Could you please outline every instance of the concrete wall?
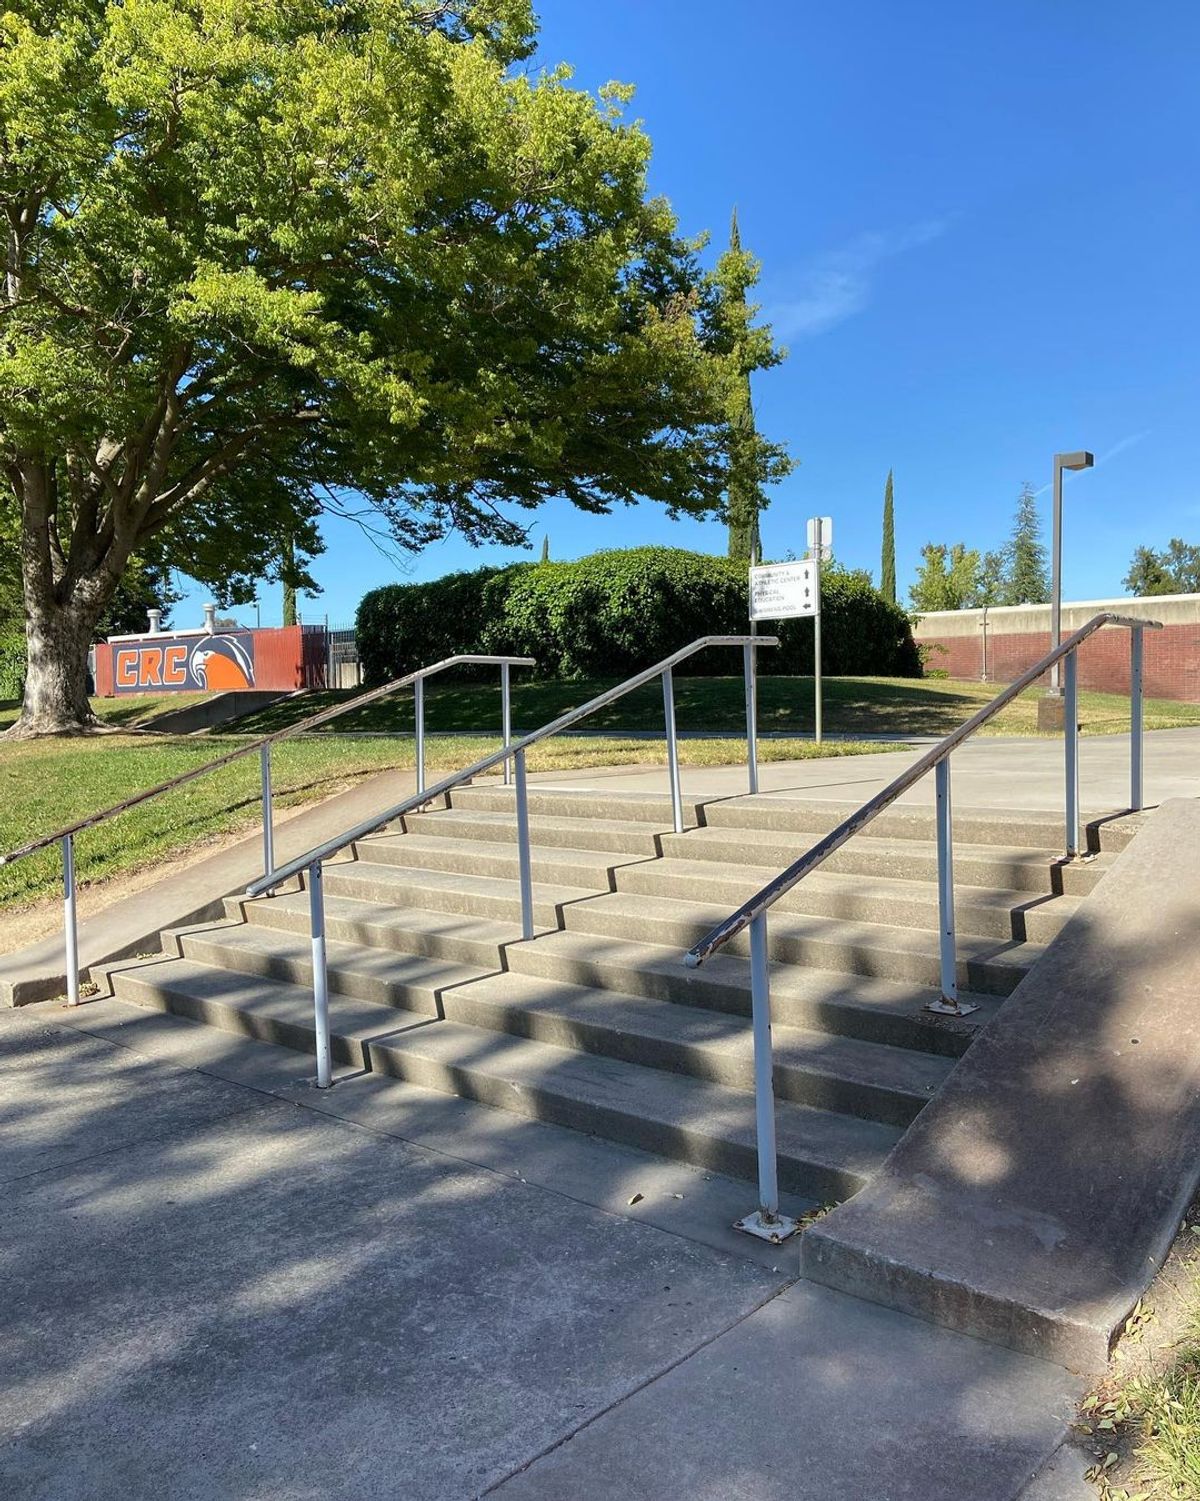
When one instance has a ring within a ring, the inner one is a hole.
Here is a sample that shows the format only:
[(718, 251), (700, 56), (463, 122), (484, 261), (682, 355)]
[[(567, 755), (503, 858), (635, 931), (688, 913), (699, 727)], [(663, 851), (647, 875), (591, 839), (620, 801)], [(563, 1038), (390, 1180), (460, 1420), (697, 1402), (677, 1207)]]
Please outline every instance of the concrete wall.
[[(913, 632), (918, 643), (936, 648), (928, 657), (927, 668), (947, 671), (952, 678), (1010, 682), (1050, 649), (1050, 605), (1028, 605), (928, 613), (921, 616)], [(1200, 594), (1063, 603), (1062, 632), (1066, 636), (1103, 610), (1161, 622), (1164, 630), (1145, 632), (1145, 691), (1152, 697), (1200, 703)], [(1096, 633), (1079, 649), (1080, 686), (1101, 691), (1127, 693), (1129, 686), (1129, 632), (1108, 628)]]

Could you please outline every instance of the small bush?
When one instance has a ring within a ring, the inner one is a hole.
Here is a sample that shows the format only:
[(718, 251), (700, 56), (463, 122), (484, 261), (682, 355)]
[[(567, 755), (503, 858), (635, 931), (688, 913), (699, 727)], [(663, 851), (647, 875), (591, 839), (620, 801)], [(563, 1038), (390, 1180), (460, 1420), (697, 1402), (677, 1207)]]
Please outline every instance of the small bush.
[[(725, 558), (658, 546), (600, 552), (573, 562), (547, 562), (453, 574), (427, 584), (385, 586), (366, 595), (360, 606), (357, 623), (359, 647), (368, 683), (375, 684), (454, 654), (476, 652), (535, 657), (541, 676), (623, 678), (662, 659), (700, 636), (748, 633), (746, 566)], [(864, 573), (829, 566), (822, 577), (824, 669), (835, 675), (920, 676), (920, 664), (906, 613), (884, 600)], [(801, 618), (762, 628), (780, 636), (781, 647), (761, 652), (761, 671), (778, 675), (807, 675), (813, 671), (813, 621)], [(689, 674), (724, 674), (741, 669), (728, 651), (699, 654), (684, 670)]]

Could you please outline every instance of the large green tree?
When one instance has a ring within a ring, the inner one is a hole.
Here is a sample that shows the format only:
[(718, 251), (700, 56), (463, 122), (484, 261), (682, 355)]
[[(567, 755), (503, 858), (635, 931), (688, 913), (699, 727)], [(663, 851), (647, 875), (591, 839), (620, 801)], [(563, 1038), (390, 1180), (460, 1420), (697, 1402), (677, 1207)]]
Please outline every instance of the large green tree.
[(894, 507), (893, 472), (890, 468), (885, 483), (882, 530), (880, 592), (889, 603), (896, 604)]
[[(678, 514), (721, 511), (728, 483), (731, 398), (738, 379), (775, 356), (768, 333), (736, 342), (726, 283), (704, 274), (665, 202), (646, 196), (647, 137), (622, 116), (630, 91), (611, 85), (597, 98), (571, 87), (566, 70), (540, 76), (521, 66), (536, 44), (529, 0), (36, 0), (0, 15), (0, 205), (5, 227), (0, 305), (0, 465), (8, 484), (0, 524), (18, 521), (29, 664), (20, 735), (86, 728), (85, 661), (89, 639), (131, 559), (151, 545), (229, 604), (251, 597), (258, 576), (278, 576), (284, 535), (301, 558), (318, 551), (321, 508), (371, 505), (400, 546), (416, 548), (454, 528), (473, 540), (524, 541), (520, 512), (556, 495), (594, 513), (647, 497)], [(783, 462), (758, 436), (737, 453), (760, 484)]]

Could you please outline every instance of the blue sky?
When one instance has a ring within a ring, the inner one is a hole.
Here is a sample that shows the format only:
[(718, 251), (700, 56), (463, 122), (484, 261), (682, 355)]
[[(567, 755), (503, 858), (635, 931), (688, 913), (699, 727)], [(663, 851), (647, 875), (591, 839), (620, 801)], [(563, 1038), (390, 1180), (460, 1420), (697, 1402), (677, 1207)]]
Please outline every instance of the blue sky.
[[(759, 295), (790, 358), (754, 386), (759, 426), (801, 460), (797, 471), (774, 491), (762, 526), (768, 554), (802, 550), (805, 516), (832, 514), (839, 559), (878, 572), (881, 496), (888, 467), (895, 468), (898, 583), (906, 593), (925, 540), (993, 547), (1006, 535), (1022, 480), (1047, 487), (1053, 451), (1092, 448), (1097, 469), (1067, 479), (1064, 586), (1071, 599), (1116, 595), (1134, 546), (1200, 536), (1198, 273), (1200, 266), (1200, 107), (1195, 64), (1200, 47), (1200, 7), (1173, 0), (1006, 0), (1005, 4), (953, 5), (944, 0), (846, 0), (836, 5), (698, 0), (543, 0), (541, 62), (574, 64), (577, 84), (593, 89), (613, 77), (638, 86), (633, 109), (655, 143), (651, 187), (670, 198), (686, 232), (709, 229), (719, 250), (736, 202), (745, 243), (764, 263)], [(348, 524), (335, 526), (315, 570), (325, 594), (301, 601), (305, 618), (349, 621), (365, 587), (522, 555), (445, 541), (398, 569)], [(719, 523), (671, 522), (649, 505), (595, 519), (554, 503), (532, 519), (535, 548), (548, 531), (554, 558), (644, 541), (723, 551)], [(279, 590), (262, 591), (263, 624), (279, 622)], [(199, 615), (200, 592), (176, 607), (177, 624)]]

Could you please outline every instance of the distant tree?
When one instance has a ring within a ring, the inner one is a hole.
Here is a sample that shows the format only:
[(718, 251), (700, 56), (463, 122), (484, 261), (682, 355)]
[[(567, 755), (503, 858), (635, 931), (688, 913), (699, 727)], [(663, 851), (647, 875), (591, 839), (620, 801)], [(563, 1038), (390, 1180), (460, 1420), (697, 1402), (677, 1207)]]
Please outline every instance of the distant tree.
[(916, 581), (909, 592), (914, 610), (925, 612), (963, 609), (972, 598), (977, 587), (981, 566), (980, 553), (960, 542), (951, 545), (928, 543), (921, 550), (921, 563)]
[(543, 539), (540, 562), (545, 563), (550, 562), (550, 541), (549, 536), (547, 533)]
[(966, 603), (972, 607), (993, 606), (1008, 603), (1006, 596), (1008, 586), (1006, 557), (1003, 549), (989, 551), (984, 554), (973, 591)]
[(1200, 592), (1200, 546), (1188, 544), (1179, 538), (1172, 538), (1165, 550), (1158, 551), (1142, 545), (1136, 549), (1123, 584), (1128, 593), (1135, 596), (1150, 596), (1167, 594)]
[(297, 605), (295, 575), (295, 544), (293, 535), (289, 532), (285, 537), (283, 546), (280, 573), (282, 584), (282, 627), (288, 627), (297, 625)]
[(1041, 528), (1033, 487), (1026, 480), (1020, 492), (1012, 533), (1004, 552), (1004, 574), (1003, 603), (1013, 605), (1028, 603), (1043, 603), (1049, 600), (1050, 594), (1046, 549), (1041, 539)]
[(751, 371), (775, 365), (782, 356), (771, 343), (769, 331), (753, 324), (759, 306), (748, 301), (747, 292), (758, 279), (759, 263), (742, 248), (736, 209), (732, 213), (729, 248), (717, 266), (717, 282), (720, 289), (718, 308), (725, 341), (738, 369), (730, 389), (727, 412), (728, 428), (726, 509), (729, 557), (746, 560), (761, 556), (759, 516), (767, 504), (762, 478), (782, 478), (792, 466), (782, 455), (764, 469), (762, 441), (757, 434), (750, 383)]
[(894, 525), (893, 471), (889, 469), (885, 487), (883, 514), (880, 592), (889, 603), (896, 603), (895, 538)]

